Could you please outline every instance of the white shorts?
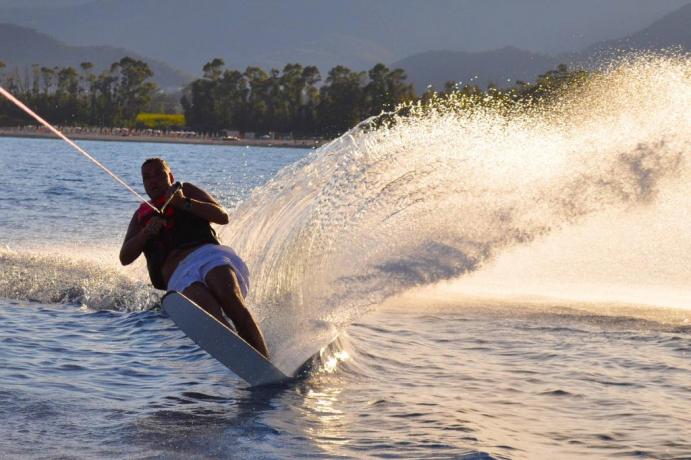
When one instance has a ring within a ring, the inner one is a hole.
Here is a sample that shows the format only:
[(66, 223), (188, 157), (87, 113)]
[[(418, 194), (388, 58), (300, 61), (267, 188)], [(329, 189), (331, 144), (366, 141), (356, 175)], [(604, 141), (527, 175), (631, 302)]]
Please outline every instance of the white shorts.
[(168, 282), (167, 290), (181, 292), (193, 283), (198, 282), (205, 284), (206, 275), (214, 268), (221, 266), (229, 266), (235, 273), (239, 282), (243, 297), (246, 297), (249, 287), (249, 272), (247, 267), (240, 257), (236, 254), (232, 248), (226, 246), (211, 244), (207, 244), (198, 248), (186, 256), (178, 265)]

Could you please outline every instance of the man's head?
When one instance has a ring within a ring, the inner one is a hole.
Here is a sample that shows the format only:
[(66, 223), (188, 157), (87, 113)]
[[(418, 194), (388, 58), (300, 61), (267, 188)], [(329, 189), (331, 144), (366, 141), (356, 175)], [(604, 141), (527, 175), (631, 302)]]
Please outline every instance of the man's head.
[(152, 200), (156, 200), (165, 194), (165, 193), (174, 182), (174, 177), (171, 168), (165, 160), (160, 158), (148, 158), (142, 165), (141, 169), (143, 184), (146, 192)]

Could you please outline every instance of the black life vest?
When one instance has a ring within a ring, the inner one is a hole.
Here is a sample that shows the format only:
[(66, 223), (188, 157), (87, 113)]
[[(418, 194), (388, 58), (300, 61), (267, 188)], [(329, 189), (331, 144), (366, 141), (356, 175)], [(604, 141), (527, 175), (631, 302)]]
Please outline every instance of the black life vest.
[[(154, 287), (161, 290), (166, 290), (166, 285), (162, 273), (162, 267), (169, 254), (174, 250), (206, 244), (220, 244), (216, 234), (209, 222), (187, 211), (168, 206), (165, 212), (166, 221), (158, 235), (149, 239), (144, 248), (144, 254), (146, 258), (149, 276)], [(143, 203), (137, 212), (140, 225), (146, 225), (149, 219), (155, 215), (154, 211), (147, 205)], [(163, 203), (163, 199), (150, 202), (159, 208)]]

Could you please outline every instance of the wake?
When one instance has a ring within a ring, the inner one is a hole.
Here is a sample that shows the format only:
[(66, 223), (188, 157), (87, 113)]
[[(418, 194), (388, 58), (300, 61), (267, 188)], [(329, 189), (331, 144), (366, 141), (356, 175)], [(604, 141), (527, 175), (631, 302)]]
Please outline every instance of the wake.
[[(310, 343), (312, 326), (342, 328), (384, 300), (409, 289), (482, 271), (499, 256), (585, 222), (588, 217), (615, 211), (625, 213), (657, 206), (661, 195), (677, 200), (680, 219), (690, 211), (686, 191), (691, 180), (688, 153), (691, 149), (691, 62), (688, 56), (641, 56), (616, 63), (591, 79), (585, 86), (564, 95), (549, 110), (515, 110), (508, 114), (488, 108), (469, 112), (447, 105), (415, 112), (384, 127), (360, 126), (279, 173), (270, 183), (258, 190), (234, 214), (231, 225), (220, 236), (246, 259), (254, 275), (250, 302), (257, 307), (260, 323), (278, 343), (299, 349)], [(669, 234), (665, 245), (672, 247), (682, 242), (677, 234)], [(658, 265), (664, 262), (643, 256), (647, 264)]]
[(43, 255), (30, 251), (15, 251), (8, 249), (0, 249), (0, 298), (41, 303), (68, 304), (85, 307), (96, 310), (112, 310), (135, 311), (147, 310), (158, 306), (160, 294), (145, 282), (114, 268), (106, 268), (111, 264), (95, 261), (82, 260), (68, 255)]

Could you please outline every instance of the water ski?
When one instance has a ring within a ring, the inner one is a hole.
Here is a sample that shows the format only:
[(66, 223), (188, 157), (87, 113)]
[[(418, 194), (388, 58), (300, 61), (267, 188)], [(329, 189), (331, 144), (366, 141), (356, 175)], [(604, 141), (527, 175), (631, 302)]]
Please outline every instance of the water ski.
[(165, 294), (161, 302), (164, 310), (173, 320), (178, 327), (199, 346), (252, 386), (256, 386), (281, 383), (291, 379), (274, 366), (274, 365), (234, 332), (181, 293), (172, 291)]

